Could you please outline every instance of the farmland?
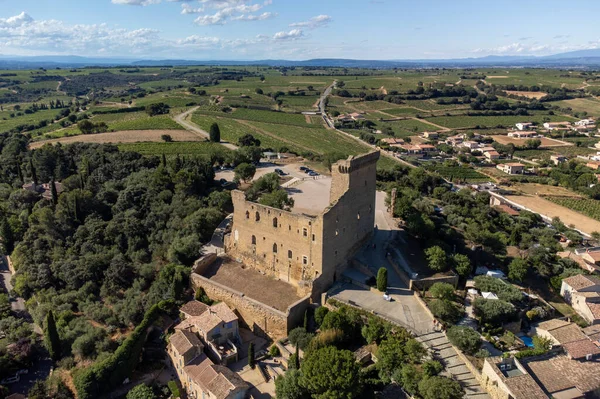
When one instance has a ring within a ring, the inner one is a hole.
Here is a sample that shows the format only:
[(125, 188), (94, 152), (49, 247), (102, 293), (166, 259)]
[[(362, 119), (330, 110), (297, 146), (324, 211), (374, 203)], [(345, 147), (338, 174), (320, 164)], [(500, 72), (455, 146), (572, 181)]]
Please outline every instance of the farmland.
[(204, 142), (174, 142), (170, 143), (152, 142), (144, 142), (142, 143), (126, 143), (118, 144), (119, 149), (123, 151), (133, 151), (148, 156), (162, 156), (163, 154), (168, 158), (179, 156), (194, 156), (192, 157), (202, 156), (210, 158), (216, 155), (223, 156), (231, 152), (231, 151), (220, 145), (214, 143)]
[(557, 196), (545, 196), (544, 198), (552, 202), (582, 214), (590, 217), (596, 220), (600, 221), (600, 201), (594, 200), (595, 199), (580, 198)]
[(53, 144), (57, 143), (66, 144), (77, 142), (102, 143), (126, 143), (153, 142), (162, 141), (162, 135), (168, 134), (175, 142), (185, 142), (204, 141), (205, 139), (193, 133), (183, 130), (129, 130), (127, 131), (122, 131), (64, 137), (43, 141), (39, 141), (31, 143), (30, 148), (38, 148), (47, 143)]

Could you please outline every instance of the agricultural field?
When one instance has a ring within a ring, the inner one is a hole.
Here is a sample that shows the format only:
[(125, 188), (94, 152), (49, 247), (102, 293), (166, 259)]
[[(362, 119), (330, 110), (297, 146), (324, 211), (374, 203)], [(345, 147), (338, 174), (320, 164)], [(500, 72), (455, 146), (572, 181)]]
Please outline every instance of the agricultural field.
[(576, 112), (586, 112), (591, 115), (600, 115), (600, 100), (594, 97), (589, 97), (585, 98), (578, 98), (560, 101), (552, 102), (550, 104), (558, 106), (562, 108), (570, 108)]
[(552, 202), (577, 212), (590, 217), (596, 220), (600, 221), (600, 201), (592, 199), (584, 198), (565, 197), (561, 196), (554, 196), (551, 195), (543, 197)]
[(452, 182), (459, 183), (471, 183), (486, 182), (491, 179), (487, 176), (480, 173), (473, 169), (467, 167), (455, 166), (452, 167), (435, 165), (426, 167), (427, 170), (433, 171), (437, 173), (446, 179)]
[(69, 144), (77, 142), (100, 143), (129, 143), (152, 142), (157, 142), (162, 141), (162, 136), (167, 134), (170, 135), (175, 142), (186, 142), (205, 141), (205, 138), (195, 134), (186, 130), (129, 130), (125, 131), (121, 131), (93, 134), (79, 135), (75, 135), (42, 141), (32, 142), (30, 145), (31, 148), (38, 148), (46, 144), (53, 144), (58, 143), (65, 144)]
[[(517, 147), (524, 146), (527, 139), (522, 139), (511, 137), (504, 135), (495, 135), (490, 137), (494, 139), (494, 141), (504, 145), (513, 144)], [(570, 143), (556, 139), (546, 138), (548, 137), (543, 137), (536, 139), (541, 141), (541, 145), (540, 148), (561, 147), (569, 146), (570, 145), (575, 145), (572, 143)]]
[(428, 121), (448, 128), (457, 129), (474, 128), (478, 126), (481, 128), (492, 128), (500, 126), (506, 128), (513, 127), (516, 123), (521, 122), (525, 119), (530, 122), (536, 122), (541, 124), (545, 121), (552, 121), (556, 122), (563, 121), (573, 121), (576, 119), (560, 115), (543, 115), (539, 114), (537, 115), (522, 117), (524, 116), (469, 116), (465, 115), (459, 116), (438, 116), (430, 118), (427, 118)]
[(139, 143), (130, 143), (118, 144), (120, 151), (130, 151), (137, 152), (143, 155), (150, 156), (162, 156), (163, 154), (168, 158), (172, 158), (178, 156), (193, 156), (191, 157), (201, 156), (209, 158), (216, 155), (221, 156), (225, 156), (232, 151), (218, 144), (207, 142), (173, 142), (169, 143), (161, 142), (143, 142)]

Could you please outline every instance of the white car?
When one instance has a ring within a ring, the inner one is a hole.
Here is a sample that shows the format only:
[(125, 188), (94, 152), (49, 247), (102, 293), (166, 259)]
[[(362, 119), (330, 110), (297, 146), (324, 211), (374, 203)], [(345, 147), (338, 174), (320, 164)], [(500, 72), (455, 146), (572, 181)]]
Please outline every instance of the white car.
[(386, 291), (383, 295), (384, 300), (389, 301), (387, 302), (391, 302), (392, 299), (388, 292)]

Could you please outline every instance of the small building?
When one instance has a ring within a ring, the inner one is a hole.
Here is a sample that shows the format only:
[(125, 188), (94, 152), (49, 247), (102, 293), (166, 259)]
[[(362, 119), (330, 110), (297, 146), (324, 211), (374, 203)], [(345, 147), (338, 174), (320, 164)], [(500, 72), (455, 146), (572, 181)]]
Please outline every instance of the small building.
[(520, 131), (529, 130), (534, 128), (534, 124), (530, 122), (523, 122), (521, 123), (517, 123), (515, 124), (516, 128)]
[(600, 169), (600, 161), (590, 161), (586, 163), (586, 167), (590, 168), (594, 170), (596, 170)]
[(447, 138), (445, 141), (445, 143), (454, 147), (463, 143), (464, 139), (465, 136), (461, 134), (453, 136)]
[(395, 145), (400, 145), (405, 144), (405, 141), (403, 139), (397, 138), (384, 138), (379, 141), (385, 143), (391, 146), (392, 145), (397, 144)]
[(567, 157), (560, 155), (551, 155), (550, 160), (556, 165), (558, 165), (567, 161)]
[(471, 150), (478, 149), (480, 148), (481, 144), (475, 141), (465, 141), (459, 146), (462, 147), (467, 148)]
[(489, 161), (500, 159), (500, 155), (497, 151), (493, 150), (489, 151), (485, 151), (484, 154), (485, 158)]
[(588, 126), (595, 125), (596, 123), (594, 119), (589, 119), (589, 118), (587, 119), (583, 119), (578, 121), (573, 124), (576, 126), (586, 127)]
[(523, 365), (516, 358), (486, 357), (481, 373), (485, 388), (493, 399), (547, 399), (548, 397)]
[(566, 130), (570, 129), (572, 123), (565, 121), (561, 122), (547, 122), (543, 124), (544, 128), (548, 130), (548, 131), (559, 130)]
[(500, 170), (507, 174), (513, 175), (518, 174), (523, 174), (525, 167), (526, 166), (520, 163), (505, 163), (503, 164), (499, 164), (495, 167)]
[(536, 136), (536, 133), (531, 131), (513, 131), (515, 132), (510, 132), (508, 133), (508, 137), (511, 137), (519, 139), (526, 139), (531, 138)]
[(422, 135), (423, 138), (430, 139), (437, 139), (439, 138), (439, 134), (436, 132), (423, 132)]
[(577, 275), (562, 280), (560, 295), (572, 306), (574, 310), (590, 324), (596, 324), (600, 323), (600, 278), (595, 276)]

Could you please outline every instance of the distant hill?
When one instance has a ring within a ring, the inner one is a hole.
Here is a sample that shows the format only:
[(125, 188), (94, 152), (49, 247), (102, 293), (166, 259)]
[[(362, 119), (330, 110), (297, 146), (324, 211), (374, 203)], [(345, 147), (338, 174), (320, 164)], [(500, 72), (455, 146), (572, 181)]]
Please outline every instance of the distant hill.
[(252, 65), (283, 66), (290, 67), (294, 66), (364, 68), (390, 69), (395, 68), (421, 68), (444, 67), (450, 68), (469, 67), (493, 67), (497, 66), (514, 67), (586, 68), (600, 68), (600, 49), (587, 49), (545, 56), (503, 56), (493, 55), (475, 58), (440, 59), (372, 60), (340, 59), (332, 59), (326, 58), (297, 61), (289, 60), (195, 60), (174, 59), (154, 60), (141, 60), (122, 58), (102, 58), (71, 56), (36, 56), (28, 57), (4, 55), (0, 55), (0, 69), (20, 69), (84, 67), (97, 66), (101, 67), (114, 66), (178, 66), (205, 65), (222, 65), (241, 66)]

